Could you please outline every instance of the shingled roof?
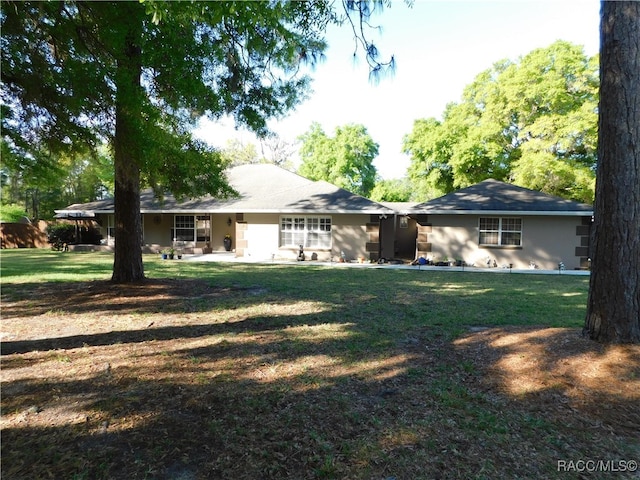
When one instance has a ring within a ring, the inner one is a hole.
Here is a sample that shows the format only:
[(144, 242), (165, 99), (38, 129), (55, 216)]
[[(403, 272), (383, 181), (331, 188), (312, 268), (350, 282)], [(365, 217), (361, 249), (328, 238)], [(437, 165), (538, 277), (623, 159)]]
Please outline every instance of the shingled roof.
[[(272, 164), (253, 164), (237, 166), (228, 170), (227, 177), (229, 184), (239, 193), (239, 197), (225, 200), (207, 196), (201, 198), (178, 201), (169, 193), (160, 201), (150, 188), (141, 191), (141, 213), (233, 213), (237, 212), (250, 213), (315, 213), (319, 214), (340, 213), (388, 214), (392, 211), (380, 204), (323, 181), (312, 181)], [(114, 202), (112, 198), (88, 203), (71, 205), (63, 210), (56, 210), (57, 213), (75, 211), (102, 213), (114, 213)]]
[(412, 213), (421, 214), (461, 214), (488, 213), (505, 215), (512, 214), (543, 215), (590, 215), (594, 212), (592, 206), (539, 192), (492, 179), (488, 179), (477, 184), (417, 205), (412, 208)]

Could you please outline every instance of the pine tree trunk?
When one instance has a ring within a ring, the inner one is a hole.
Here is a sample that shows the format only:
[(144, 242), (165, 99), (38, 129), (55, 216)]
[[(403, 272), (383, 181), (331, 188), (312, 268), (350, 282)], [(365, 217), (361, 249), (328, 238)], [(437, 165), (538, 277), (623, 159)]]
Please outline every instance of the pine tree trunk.
[(139, 9), (137, 2), (124, 2), (118, 8), (129, 8), (133, 11), (127, 20), (131, 26), (124, 41), (123, 54), (118, 61), (116, 79), (116, 121), (114, 145), (115, 187), (115, 250), (112, 283), (129, 283), (140, 282), (145, 279), (142, 257), (142, 230), (140, 210), (140, 170), (141, 152), (140, 141), (142, 100), (141, 82), (141, 53), (139, 40), (141, 36), (142, 20), (137, 21)]
[(598, 168), (596, 182), (596, 198), (594, 210), (592, 268), (584, 334), (599, 342), (623, 343), (640, 342), (640, 2), (604, 1), (601, 8), (600, 94), (599, 119)]

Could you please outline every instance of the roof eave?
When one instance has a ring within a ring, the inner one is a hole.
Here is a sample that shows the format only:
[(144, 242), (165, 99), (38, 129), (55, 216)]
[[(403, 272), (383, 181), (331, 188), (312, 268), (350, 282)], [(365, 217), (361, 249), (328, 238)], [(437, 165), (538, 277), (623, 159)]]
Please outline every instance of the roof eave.
[[(325, 210), (321, 209), (315, 210), (285, 209), (219, 209), (215, 210), (199, 209), (188, 210), (184, 209), (141, 209), (141, 214), (189, 214), (193, 215), (202, 214), (235, 214), (239, 213), (270, 214), (309, 214), (313, 215), (342, 214), (388, 215), (394, 214), (394, 211), (372, 209), (354, 210), (341, 209), (335, 210)], [(103, 210), (97, 210), (85, 211), (95, 214), (114, 214), (114, 209), (107, 209)], [(64, 213), (68, 210), (56, 210), (56, 213)], [(69, 212), (77, 212), (77, 210), (69, 210)]]
[(493, 215), (516, 216), (592, 216), (594, 211), (570, 211), (566, 210), (554, 211), (535, 211), (500, 210), (458, 210), (436, 209), (430, 210), (427, 209), (423, 210), (415, 210), (410, 213), (415, 214), (442, 215)]

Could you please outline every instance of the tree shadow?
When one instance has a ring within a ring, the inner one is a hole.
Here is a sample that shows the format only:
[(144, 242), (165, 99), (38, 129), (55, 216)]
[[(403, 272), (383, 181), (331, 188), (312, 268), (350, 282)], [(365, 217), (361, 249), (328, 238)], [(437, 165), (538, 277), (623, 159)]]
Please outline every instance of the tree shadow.
[(486, 374), (483, 380), (484, 384), (508, 397), (524, 403), (530, 403), (538, 408), (548, 408), (549, 414), (577, 411), (589, 417), (595, 427), (605, 427), (617, 432), (637, 433), (640, 429), (640, 413), (637, 408), (640, 403), (640, 345), (606, 345), (594, 342), (582, 336), (581, 329), (533, 327), (506, 327), (502, 328), (480, 328), (459, 338), (455, 343), (460, 352), (480, 367)]
[[(470, 363), (472, 348), (497, 352), (487, 366), (494, 365), (510, 346), (488, 346), (478, 340), (456, 341), (460, 327), (492, 318), (475, 314), (488, 290), (482, 276), (381, 272), (375, 284), (367, 273), (324, 271), (321, 280), (335, 283), (333, 288), (320, 288), (312, 269), (254, 271), (232, 285), (218, 280), (151, 282), (151, 294), (137, 300), (141, 292), (105, 289), (102, 297), (86, 292), (59, 291), (50, 297), (47, 289), (58, 285), (28, 286), (43, 289), (12, 298), (8, 310), (19, 321), (33, 307), (46, 322), (48, 310), (62, 309), (62, 315), (98, 317), (114, 303), (111, 315), (130, 321), (132, 328), (101, 332), (101, 325), (86, 325), (84, 332), (56, 337), (17, 339), (2, 343), (3, 410), (2, 474), (8, 478), (155, 478), (159, 479), (448, 478), (472, 478), (482, 472), (489, 477), (522, 478), (523, 466), (513, 459), (527, 458), (526, 472), (538, 478), (551, 477), (555, 471), (548, 457), (568, 458), (580, 451), (603, 457), (632, 436), (623, 432), (615, 440), (605, 431), (575, 432), (586, 425), (548, 414), (548, 404), (533, 396), (524, 399), (504, 392)], [(552, 434), (558, 443), (547, 446)]]

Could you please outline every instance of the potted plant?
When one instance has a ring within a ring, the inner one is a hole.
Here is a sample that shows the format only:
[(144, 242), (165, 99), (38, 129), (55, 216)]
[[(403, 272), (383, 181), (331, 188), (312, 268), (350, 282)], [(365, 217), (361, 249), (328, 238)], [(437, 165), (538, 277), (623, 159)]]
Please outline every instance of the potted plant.
[(162, 257), (163, 259), (167, 259), (167, 257), (172, 260), (173, 258), (174, 260), (175, 249), (172, 247), (164, 249), (163, 249), (161, 253), (162, 253)]
[(232, 243), (232, 239), (230, 234), (226, 234), (224, 237), (223, 242), (224, 247), (226, 251), (230, 251), (231, 249)]

